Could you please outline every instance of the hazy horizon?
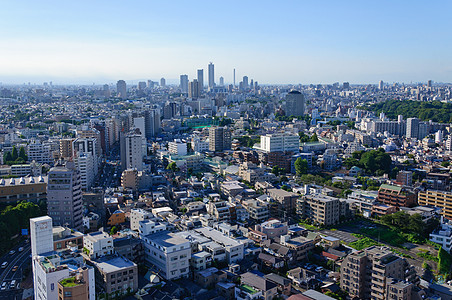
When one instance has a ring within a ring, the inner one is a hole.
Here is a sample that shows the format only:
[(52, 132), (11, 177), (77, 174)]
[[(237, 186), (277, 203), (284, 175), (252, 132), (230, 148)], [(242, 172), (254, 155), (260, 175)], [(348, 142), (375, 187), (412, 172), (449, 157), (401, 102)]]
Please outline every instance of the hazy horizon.
[(215, 80), (218, 85), (220, 75), (224, 77), (225, 83), (232, 83), (233, 68), (236, 68), (236, 84), (246, 75), (262, 84), (298, 84), (346, 82), (353, 84), (375, 84), (379, 81), (404, 83), (433, 81), (438, 82), (452, 82), (452, 42), (450, 30), (452, 21), (448, 14), (452, 6), (450, 0), (427, 3), (423, 1), (381, 1), (377, 2), (357, 1), (326, 1), (316, 2), (286, 1), (280, 6), (271, 1), (232, 1), (227, 4), (203, 1), (172, 1), (153, 3), (146, 1), (137, 1), (132, 4), (117, 1), (75, 2), (31, 1), (15, 2), (3, 1), (0, 16), (2, 46), (0, 50), (0, 81), (4, 84), (42, 83), (51, 81), (55, 84), (92, 84), (115, 83), (119, 78), (131, 82), (150, 79), (156, 81), (163, 77), (176, 83), (181, 74), (187, 74), (190, 80), (196, 77), (196, 69), (204, 69), (204, 80), (207, 80), (207, 64), (212, 61), (215, 65)]

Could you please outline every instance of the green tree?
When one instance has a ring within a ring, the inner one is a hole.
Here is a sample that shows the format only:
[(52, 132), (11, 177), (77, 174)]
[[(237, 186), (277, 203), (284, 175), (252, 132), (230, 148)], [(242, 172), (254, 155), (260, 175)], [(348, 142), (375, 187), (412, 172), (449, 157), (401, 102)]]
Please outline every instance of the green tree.
[(179, 168), (177, 166), (176, 162), (171, 162), (167, 167), (166, 169), (173, 171), (171, 172), (175, 172), (179, 171)]
[(316, 133), (315, 133), (311, 136), (310, 141), (311, 142), (318, 142), (319, 141)]
[(7, 165), (8, 163), (9, 162), (13, 161), (12, 155), (10, 151), (9, 151), (5, 153), (4, 156), (4, 161)]
[(298, 176), (300, 176), (308, 173), (308, 163), (306, 159), (302, 159), (300, 156), (299, 158), (297, 158), (294, 164), (295, 169)]
[(115, 226), (113, 226), (110, 231), (110, 235), (113, 235), (117, 233), (119, 229)]
[(21, 147), (20, 148), (18, 157), (25, 161), (29, 160), (28, 159), (28, 156), (26, 154), (24, 147), (23, 146)]
[(15, 161), (18, 157), (18, 151), (16, 147), (14, 146), (13, 145), (12, 152), (12, 160), (13, 160)]

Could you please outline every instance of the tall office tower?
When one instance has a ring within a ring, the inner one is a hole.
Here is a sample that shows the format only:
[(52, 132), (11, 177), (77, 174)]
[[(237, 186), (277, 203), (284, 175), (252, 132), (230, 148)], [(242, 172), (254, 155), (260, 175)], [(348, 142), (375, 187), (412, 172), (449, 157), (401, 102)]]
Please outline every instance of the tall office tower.
[(228, 128), (226, 127), (210, 127), (209, 130), (209, 150), (215, 152), (220, 152), (226, 150), (231, 149), (231, 134)]
[(158, 134), (160, 130), (161, 125), (160, 127), (161, 122), (160, 117), (160, 113), (158, 110), (152, 109), (153, 110), (148, 110), (144, 111), (145, 127), (145, 129), (146, 139), (150, 139)]
[(147, 80), (147, 88), (152, 89), (154, 88), (154, 82), (151, 80)]
[(187, 94), (188, 92), (188, 83), (189, 83), (188, 79), (188, 75), (181, 75), (180, 78), (180, 86), (181, 92)]
[(195, 78), (191, 83), (190, 81), (189, 90), (189, 98), (191, 98), (195, 99), (199, 98), (200, 91), (199, 88), (199, 83)]
[(254, 83), (253, 79), (251, 79), (249, 88), (252, 89), (253, 89), (254, 85)]
[(39, 217), (30, 219), (30, 234), (31, 244), (32, 256), (40, 255), (44, 253), (50, 252), (54, 250), (53, 239), (52, 223), (52, 219), (48, 216)]
[[(139, 88), (137, 89), (141, 91), (144, 90), (146, 87), (146, 82), (142, 81), (139, 81), (137, 87)], [(147, 82), (150, 83), (149, 86), (151, 88), (153, 88), (153, 82), (154, 81), (150, 80)]]
[(214, 69), (214, 65), (211, 61), (208, 66), (208, 77), (209, 83), (208, 81), (209, 87), (209, 88), (213, 88), (215, 85)]
[(427, 85), (427, 87), (432, 87), (432, 80), (428, 80)]
[(419, 138), (419, 119), (417, 118), (409, 118), (407, 119), (406, 136), (408, 138)]
[(233, 85), (235, 89), (236, 83), (236, 71), (234, 67), (233, 72)]
[(257, 90), (258, 88), (258, 83), (256, 80), (254, 83), (254, 89)]
[(160, 86), (162, 87), (166, 87), (166, 82), (165, 78), (162, 77), (160, 80)]
[(224, 77), (221, 76), (219, 80), (219, 82), (220, 86), (224, 86)]
[(123, 80), (118, 80), (117, 83), (117, 87), (116, 85), (117, 91), (117, 95), (122, 99), (126, 99), (127, 97), (127, 89), (126, 82)]
[(204, 87), (203, 74), (203, 69), (199, 69), (198, 71), (197, 69), (197, 80), (199, 85), (198, 89), (200, 94), (201, 93), (202, 93)]
[(343, 85), (343, 89), (346, 90), (350, 89), (350, 85), (349, 82), (344, 82)]
[(61, 165), (61, 164), (51, 168), (48, 174), (47, 197), (47, 203), (48, 215), (52, 216), (54, 225), (65, 226), (78, 230), (82, 230), (83, 222), (82, 190), (80, 173), (76, 168), (74, 162), (66, 162), (65, 166)]
[(104, 97), (109, 97), (111, 96), (109, 86), (110, 85), (107, 84), (103, 85), (103, 93)]
[(378, 84), (380, 90), (383, 90), (384, 84), (384, 83), (381, 79), (379, 82), (379, 86)]
[(121, 156), (122, 164), (124, 167), (124, 169), (132, 169), (136, 168), (139, 172), (143, 170), (143, 164), (142, 157), (143, 159), (142, 144), (142, 136), (138, 132), (138, 130), (133, 130), (128, 133), (124, 135), (123, 141), (121, 141), (121, 144), (124, 143), (124, 145), (121, 150), (122, 151)]
[(305, 98), (303, 94), (298, 91), (293, 90), (286, 95), (286, 112), (285, 110), (286, 115), (291, 116), (289, 115), (298, 116), (303, 116), (305, 111)]
[(243, 87), (246, 91), (249, 87), (248, 76), (243, 76)]

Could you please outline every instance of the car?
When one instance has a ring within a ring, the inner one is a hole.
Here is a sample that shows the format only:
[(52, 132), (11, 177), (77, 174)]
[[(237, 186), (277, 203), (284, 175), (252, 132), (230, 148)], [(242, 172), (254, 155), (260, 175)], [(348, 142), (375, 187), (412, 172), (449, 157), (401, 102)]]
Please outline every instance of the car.
[(318, 267), (314, 270), (317, 272), (322, 272), (323, 271), (323, 267), (319, 266), (321, 267)]
[(18, 268), (18, 266), (16, 265), (12, 268), (12, 272), (16, 272)]
[(15, 254), (15, 250), (10, 250), (12, 251), (9, 251), (10, 256), (11, 255)]
[(18, 250), (20, 252), (21, 252), (25, 249), (23, 247), (19, 247)]
[(1, 268), (6, 268), (8, 264), (8, 262), (3, 262), (1, 266)]
[(16, 280), (12, 280), (10, 284), (10, 289), (12, 289), (16, 288)]
[(7, 286), (7, 282), (5, 281), (4, 281), (1, 286), (0, 289), (1, 290), (3, 291), (6, 290)]

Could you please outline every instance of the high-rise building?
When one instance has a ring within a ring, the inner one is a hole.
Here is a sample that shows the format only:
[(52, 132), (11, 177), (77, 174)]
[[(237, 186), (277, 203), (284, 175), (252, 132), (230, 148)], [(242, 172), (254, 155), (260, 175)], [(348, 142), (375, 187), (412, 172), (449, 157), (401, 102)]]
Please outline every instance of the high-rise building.
[(231, 134), (228, 128), (226, 127), (210, 127), (209, 130), (209, 150), (215, 152), (220, 152), (226, 150), (231, 149)]
[(58, 165), (50, 169), (48, 174), (47, 197), (47, 203), (48, 215), (51, 216), (55, 225), (66, 226), (78, 230), (82, 229), (83, 223), (82, 189), (80, 172), (76, 168), (74, 162), (66, 162), (65, 166), (61, 165)]
[(343, 84), (343, 88), (344, 90), (348, 90), (350, 87), (350, 86), (349, 82), (344, 82)]
[(427, 87), (432, 87), (432, 80), (428, 80), (427, 85)]
[(197, 79), (199, 86), (199, 92), (200, 94), (203, 90), (204, 86), (203, 73), (203, 69), (199, 69), (198, 71), (197, 69)]
[(406, 133), (406, 137), (409, 138), (419, 138), (419, 123), (420, 123), (418, 118), (408, 118), (407, 120)]
[(176, 116), (177, 112), (177, 103), (175, 102), (168, 102), (170, 101), (166, 102), (164, 107), (163, 110), (163, 118), (166, 119), (171, 119)]
[[(412, 284), (408, 282), (404, 282), (411, 274), (407, 266), (407, 262), (396, 255), (388, 248), (376, 246), (373, 246), (366, 249), (352, 253), (345, 257), (341, 266), (341, 276), (340, 285), (343, 290), (347, 291), (350, 295), (360, 299), (411, 299), (411, 290)], [(394, 297), (389, 296), (393, 293), (396, 282), (406, 285), (406, 287), (401, 289), (401, 293)], [(392, 290), (387, 288), (392, 286)]]
[[(137, 87), (139, 88), (137, 89), (141, 91), (144, 90), (146, 87), (146, 82), (142, 81), (139, 81)], [(152, 87), (150, 86), (151, 89), (153, 87), (153, 83), (151, 80), (152, 84)]]
[(34, 256), (49, 252), (54, 250), (53, 240), (52, 223), (52, 219), (48, 216), (39, 217), (30, 219), (30, 230), (31, 244), (32, 256)]
[(224, 86), (224, 77), (221, 76), (219, 80), (219, 82), (220, 86)]
[(214, 69), (214, 65), (211, 61), (208, 66), (208, 80), (209, 88), (213, 88), (215, 85)]
[(277, 134), (272, 134), (262, 135), (260, 138), (261, 145), (261, 149), (266, 152), (279, 152), (290, 151), (298, 153), (299, 149), (300, 142), (298, 134), (282, 133)]
[(291, 115), (296, 116), (303, 116), (305, 111), (305, 98), (303, 94), (298, 91), (293, 90), (286, 95), (286, 109), (285, 114), (289, 116)]
[(148, 80), (147, 82), (147, 86), (149, 89), (153, 89), (154, 87), (154, 82), (152, 80)]
[(152, 109), (151, 110), (147, 110), (143, 112), (145, 121), (145, 129), (146, 139), (150, 139), (158, 134), (160, 130), (161, 125), (160, 127), (161, 122), (160, 117), (160, 113), (158, 110)]
[(188, 92), (188, 83), (189, 83), (188, 79), (188, 75), (181, 75), (180, 78), (180, 85), (181, 93), (183, 93), (187, 94)]
[(246, 91), (249, 87), (248, 76), (243, 76), (243, 87)]
[(195, 78), (191, 83), (190, 81), (189, 89), (189, 93), (188, 97), (191, 98), (195, 99), (199, 98), (200, 92), (199, 86), (200, 86), (198, 81)]
[(133, 130), (128, 133), (124, 135), (123, 139), (121, 142), (121, 163), (124, 169), (132, 169), (136, 168), (139, 172), (143, 170), (142, 136), (137, 130)]
[(378, 86), (380, 90), (383, 90), (384, 86), (384, 82), (381, 80), (380, 79), (379, 84)]
[(235, 89), (236, 83), (236, 71), (234, 67), (233, 72), (233, 85)]
[(160, 86), (162, 87), (166, 87), (166, 82), (165, 78), (162, 77), (160, 80)]
[(122, 99), (126, 99), (127, 97), (127, 91), (126, 82), (123, 80), (118, 80), (117, 83), (117, 95)]

